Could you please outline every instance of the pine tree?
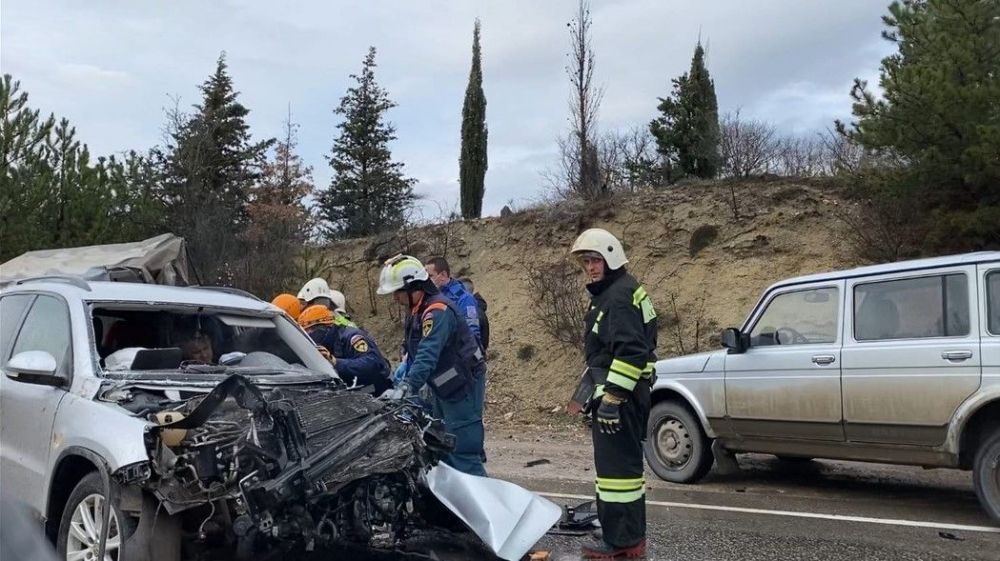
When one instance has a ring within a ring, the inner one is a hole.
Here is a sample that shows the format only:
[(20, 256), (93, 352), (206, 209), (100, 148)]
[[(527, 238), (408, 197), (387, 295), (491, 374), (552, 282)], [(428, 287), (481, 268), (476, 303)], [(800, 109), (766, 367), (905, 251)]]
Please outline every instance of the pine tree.
[(898, 51), (882, 60), (880, 74), (881, 98), (868, 90), (866, 82), (856, 79), (851, 92), (855, 121), (850, 127), (838, 122), (838, 129), (853, 141), (896, 164), (890, 184), (898, 196), (919, 199), (926, 210), (937, 211), (939, 236), (958, 243), (954, 248), (1000, 247), (1000, 65), (1000, 2), (993, 0), (909, 0), (892, 4), (883, 20), (887, 28), (882, 37), (898, 46)]
[(713, 82), (704, 61), (705, 52), (699, 40), (695, 50), (689, 72), (673, 80), (673, 91), (669, 98), (660, 98), (658, 109), (662, 115), (650, 123), (650, 129), (657, 141), (658, 151), (683, 174), (704, 178), (713, 178), (718, 174), (721, 162), (719, 151), (720, 134), (717, 101)]
[(238, 92), (234, 91), (223, 53), (218, 60), (216, 70), (200, 88), (203, 96), (201, 104), (194, 106), (194, 114), (189, 117), (178, 112), (171, 114), (170, 141), (162, 157), (163, 193), (169, 224), (177, 234), (187, 238), (193, 259), (204, 280), (210, 282), (230, 282), (228, 275), (229, 264), (242, 253), (237, 235), (246, 227), (248, 202), (251, 188), (259, 180), (268, 149), (274, 139), (253, 142), (246, 119), (249, 110), (238, 101)]
[(319, 205), (320, 215), (323, 221), (323, 232), (328, 238), (359, 237), (396, 228), (404, 224), (406, 213), (416, 199), (413, 190), (414, 180), (403, 175), (403, 163), (392, 161), (389, 143), (396, 139), (394, 126), (385, 121), (385, 113), (397, 105), (389, 99), (386, 91), (377, 84), (374, 73), (376, 49), (370, 46), (360, 75), (351, 75), (357, 84), (349, 89), (334, 112), (344, 118), (337, 127), (340, 131), (328, 160), (335, 174), (328, 189), (321, 194)]
[(482, 213), (482, 205), (485, 189), (484, 180), (487, 169), (487, 142), (488, 132), (485, 119), (486, 101), (482, 86), (481, 52), (480, 45), (480, 23), (477, 18), (474, 27), (472, 65), (462, 111), (460, 174), (461, 211), (464, 218), (480, 218)]
[(295, 278), (294, 259), (310, 236), (313, 224), (312, 218), (303, 200), (314, 192), (311, 167), (304, 164), (296, 152), (298, 124), (293, 123), (289, 114), (284, 126), (284, 135), (275, 146), (273, 155), (264, 166), (259, 184), (253, 188), (251, 201), (248, 207), (249, 223), (241, 238), (247, 245), (247, 259), (242, 263), (241, 286), (257, 294), (273, 294), (299, 280)]

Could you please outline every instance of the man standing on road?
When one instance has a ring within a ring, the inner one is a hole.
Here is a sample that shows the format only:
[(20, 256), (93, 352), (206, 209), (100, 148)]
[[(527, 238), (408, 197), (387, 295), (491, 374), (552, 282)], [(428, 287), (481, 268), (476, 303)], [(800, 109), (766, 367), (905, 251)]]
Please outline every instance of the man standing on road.
[(607, 559), (643, 557), (646, 549), (645, 487), (642, 442), (645, 438), (650, 406), (650, 382), (653, 372), (657, 334), (656, 313), (644, 288), (624, 269), (627, 262), (622, 245), (618, 239), (604, 229), (588, 229), (577, 238), (570, 253), (578, 259), (588, 279), (587, 289), (593, 302), (586, 316), (585, 357), (590, 376), (598, 383), (591, 397), (592, 433), (595, 463), (598, 515), (603, 531), (601, 543), (583, 548), (583, 559)]
[(430, 279), (441, 293), (457, 305), (480, 347), (483, 348), (479, 314), (479, 306), (476, 300), (459, 280), (452, 278), (449, 262), (444, 257), (435, 257), (430, 259), (426, 265), (426, 269)]
[(404, 338), (408, 367), (400, 382), (382, 396), (388, 399), (402, 399), (417, 394), (426, 383), (433, 396), (434, 416), (442, 419), (447, 429), (456, 439), (456, 448), (445, 460), (449, 465), (468, 474), (486, 476), (482, 461), (484, 446), (484, 430), (482, 416), (484, 402), (486, 367), (480, 347), (456, 305), (438, 292), (423, 264), (413, 256), (399, 255), (386, 261), (381, 273), (377, 292), (381, 295), (391, 295), (406, 311)]

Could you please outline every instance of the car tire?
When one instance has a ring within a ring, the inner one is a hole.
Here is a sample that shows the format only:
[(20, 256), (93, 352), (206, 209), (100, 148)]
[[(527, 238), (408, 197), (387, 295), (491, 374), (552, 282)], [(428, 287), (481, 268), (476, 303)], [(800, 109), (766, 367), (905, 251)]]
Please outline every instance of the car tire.
[(978, 449), (973, 464), (973, 477), (976, 493), (982, 506), (995, 522), (1000, 523), (1000, 428), (996, 428), (993, 432)]
[[(105, 493), (100, 473), (92, 472), (84, 477), (76, 486), (70, 495), (64, 508), (60, 522), (57, 543), (58, 556), (63, 559), (68, 559), (67, 551), (74, 552), (84, 551), (91, 545), (96, 546), (99, 542), (100, 532), (104, 519), (98, 519), (95, 513), (100, 511), (97, 507), (106, 501)], [(112, 505), (111, 527), (106, 542), (105, 555), (114, 561), (130, 561), (119, 556), (123, 538), (131, 535), (135, 528), (135, 520), (122, 512), (116, 505)], [(96, 557), (89, 556), (85, 559), (92, 559), (96, 561)]]
[(664, 401), (655, 405), (650, 412), (647, 437), (644, 446), (645, 456), (649, 466), (657, 476), (664, 480), (677, 483), (693, 483), (704, 477), (710, 470), (714, 459), (711, 449), (711, 444), (698, 419), (685, 405), (675, 401)]

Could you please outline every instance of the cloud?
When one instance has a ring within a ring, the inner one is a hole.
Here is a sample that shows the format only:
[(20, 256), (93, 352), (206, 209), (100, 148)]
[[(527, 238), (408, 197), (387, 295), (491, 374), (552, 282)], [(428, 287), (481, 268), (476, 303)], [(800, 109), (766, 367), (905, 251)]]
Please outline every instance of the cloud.
[[(473, 20), (482, 19), (483, 63), (489, 133), (489, 159), (484, 210), (495, 214), (508, 200), (535, 200), (545, 191), (540, 173), (556, 163), (555, 139), (567, 130), (568, 81), (564, 69), (569, 40), (565, 24), (575, 15), (576, 0), (465, 0), (384, 0), (288, 1), (279, 5), (251, 0), (144, 2), (94, 0), (84, 3), (52, 3), (29, 0), (3, 0), (0, 64), (22, 82), (36, 108), (69, 118), (95, 154), (147, 148), (159, 143), (168, 95), (180, 95), (182, 107), (199, 101), (198, 85), (212, 72), (219, 53), (225, 51), (239, 99), (251, 110), (248, 120), (255, 137), (277, 136), (291, 104), (294, 119), (301, 124), (299, 150), (321, 188), (329, 183), (331, 172), (326, 160), (339, 119), (333, 112), (370, 44), (378, 47), (378, 79), (398, 105), (387, 116), (398, 128), (392, 154), (405, 163), (406, 174), (419, 179), (426, 210), (457, 198), (460, 113), (468, 74)], [(691, 2), (680, 0), (593, 0), (593, 45), (597, 56), (596, 81), (607, 89), (599, 121), (603, 130), (643, 125), (656, 115), (657, 98), (670, 94), (670, 79), (686, 71), (698, 36), (706, 45), (722, 113), (742, 107), (745, 115), (767, 119), (788, 132), (821, 129), (850, 111), (849, 87), (854, 76), (872, 77), (889, 46), (878, 38), (886, 3), (857, 0), (819, 3), (796, 0), (758, 0), (754, 2)]]

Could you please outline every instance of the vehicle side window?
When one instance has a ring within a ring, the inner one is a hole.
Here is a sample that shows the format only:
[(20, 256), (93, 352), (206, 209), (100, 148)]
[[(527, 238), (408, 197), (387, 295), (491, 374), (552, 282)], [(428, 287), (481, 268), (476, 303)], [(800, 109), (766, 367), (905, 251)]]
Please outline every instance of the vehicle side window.
[(887, 281), (857, 285), (854, 290), (854, 322), (855, 340), (862, 341), (946, 337), (969, 335), (970, 329), (970, 313), (968, 293), (968, 277), (964, 274), (950, 274), (927, 277)]
[(988, 326), (990, 334), (1000, 335), (1000, 271), (990, 273), (986, 276), (987, 294)]
[(70, 321), (69, 310), (64, 302), (52, 296), (39, 295), (29, 311), (15, 342), (12, 356), (22, 352), (35, 350), (48, 352), (54, 357), (58, 365), (57, 373), (66, 374), (71, 359), (70, 334)]
[(816, 344), (837, 342), (839, 295), (837, 287), (825, 287), (780, 294), (771, 300), (750, 333), (750, 342), (752, 346)]
[(11, 344), (25, 309), (30, 303), (34, 295), (26, 294), (16, 294), (0, 298), (0, 364), (5, 364), (10, 357)]

